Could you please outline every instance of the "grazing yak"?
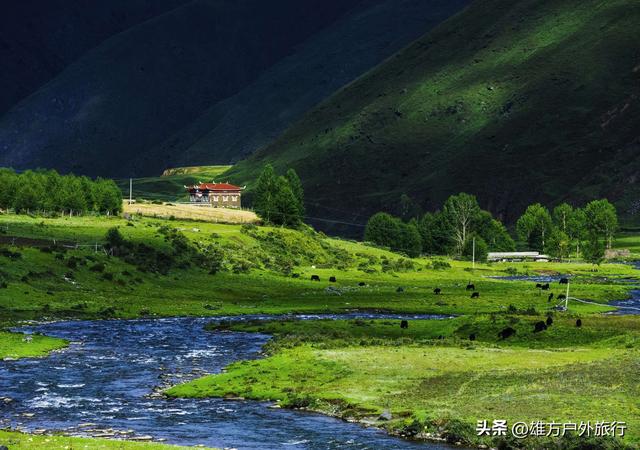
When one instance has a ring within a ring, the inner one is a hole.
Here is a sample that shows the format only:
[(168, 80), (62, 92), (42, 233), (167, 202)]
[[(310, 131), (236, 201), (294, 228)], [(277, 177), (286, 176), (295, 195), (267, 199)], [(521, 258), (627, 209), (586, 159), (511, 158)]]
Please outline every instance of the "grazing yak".
[(441, 288), (435, 288), (433, 292), (435, 293), (433, 294), (440, 295), (441, 293)]
[(507, 327), (498, 333), (498, 335), (499, 337), (504, 340), (516, 334), (516, 330), (511, 327)]
[(548, 297), (548, 302), (550, 302), (554, 297), (554, 293), (550, 293)]
[(557, 297), (558, 300), (564, 300), (566, 299), (566, 295), (564, 294), (559, 294)]
[(550, 286), (549, 283), (547, 283), (542, 285), (541, 284), (541, 289), (544, 291), (549, 290)]
[(402, 287), (398, 287), (396, 290), (397, 293), (401, 293), (404, 292), (404, 288)]
[(475, 341), (476, 339), (476, 335), (475, 333), (471, 333), (469, 336), (469, 340), (471, 341)]
[(540, 289), (542, 288), (542, 284), (540, 283), (536, 283), (536, 288)]
[(569, 282), (568, 278), (562, 278), (559, 280), (559, 284), (568, 284)]
[(553, 320), (552, 317), (548, 317), (546, 320), (546, 323), (547, 327), (551, 326), (553, 324)]
[(332, 276), (329, 278), (329, 282), (331, 282), (335, 283), (337, 281), (335, 276)]
[(406, 320), (402, 320), (400, 324), (400, 328), (403, 329), (407, 329), (408, 327), (408, 321)]
[(470, 282), (469, 282), (467, 286), (466, 285), (466, 290), (475, 290), (475, 285)]
[(543, 331), (547, 329), (547, 326), (545, 322), (543, 321), (539, 321), (535, 323), (534, 328), (534, 333), (537, 333)]
[(473, 292), (471, 295), (471, 299), (478, 298), (480, 297), (480, 293), (478, 292)]
[(311, 281), (320, 281), (320, 277), (317, 275), (311, 275)]
[(582, 322), (581, 319), (577, 319), (576, 322), (576, 327), (580, 327), (582, 326)]
[(360, 282), (359, 281), (358, 286), (362, 287), (366, 286), (366, 283), (364, 282)]

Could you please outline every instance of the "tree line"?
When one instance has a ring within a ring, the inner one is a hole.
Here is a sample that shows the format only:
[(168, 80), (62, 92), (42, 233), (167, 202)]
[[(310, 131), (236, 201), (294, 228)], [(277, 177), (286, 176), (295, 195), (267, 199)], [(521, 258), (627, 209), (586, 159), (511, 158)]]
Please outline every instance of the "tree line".
[(118, 214), (122, 208), (122, 193), (113, 180), (101, 178), (93, 180), (85, 176), (61, 175), (54, 170), (29, 170), (19, 173), (11, 169), (1, 168), (0, 173), (0, 209), (5, 210), (13, 209), (17, 213), (65, 214), (74, 215), (80, 215), (89, 212), (104, 214)]
[[(474, 251), (477, 260), (486, 260), (488, 251), (515, 251), (516, 243), (503, 223), (493, 217), (490, 212), (481, 209), (474, 195), (463, 193), (449, 197), (440, 210), (406, 221), (383, 212), (375, 214), (368, 220), (364, 235), (365, 240), (414, 257), (423, 254), (448, 254), (467, 259), (471, 258)], [(575, 208), (566, 203), (556, 206), (552, 212), (540, 204), (530, 205), (516, 223), (517, 237), (524, 242), (528, 249), (540, 251), (561, 259), (567, 257), (575, 247), (585, 259), (598, 264), (604, 256), (604, 246), (611, 247), (613, 238), (618, 226), (617, 212), (614, 206), (605, 199), (592, 201), (582, 208)]]
[(615, 206), (605, 199), (598, 199), (590, 202), (583, 207), (574, 207), (566, 203), (559, 204), (551, 212), (545, 207), (538, 203), (529, 206), (516, 223), (516, 231), (520, 239), (526, 242), (530, 249), (544, 252), (561, 259), (566, 258), (575, 249), (576, 254), (581, 254), (585, 260), (595, 263), (600, 263), (604, 257), (605, 247), (611, 249), (615, 234), (618, 229), (618, 216)]
[(289, 169), (284, 176), (277, 176), (272, 165), (266, 164), (259, 176), (254, 193), (253, 206), (254, 210), (267, 224), (280, 225), (290, 227), (295, 227), (302, 223), (305, 212), (304, 203), (304, 192), (300, 179), (294, 169)]

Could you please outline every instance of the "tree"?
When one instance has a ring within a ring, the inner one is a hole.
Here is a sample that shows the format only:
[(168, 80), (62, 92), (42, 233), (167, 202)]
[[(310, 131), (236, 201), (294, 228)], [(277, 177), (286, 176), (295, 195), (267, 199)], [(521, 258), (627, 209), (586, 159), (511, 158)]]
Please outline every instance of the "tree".
[(481, 211), (478, 215), (473, 227), (476, 232), (484, 241), (491, 250), (496, 251), (515, 251), (515, 243), (504, 225), (499, 221), (493, 218), (488, 211)]
[(304, 217), (305, 213), (304, 200), (304, 192), (303, 187), (301, 181), (296, 172), (293, 168), (289, 168), (286, 173), (286, 177), (287, 181), (296, 201), (296, 205), (298, 209), (300, 218)]
[(299, 208), (297, 199), (292, 191), (287, 179), (281, 176), (276, 179), (274, 191), (271, 197), (272, 210), (270, 214), (270, 219), (272, 223), (291, 227), (299, 225), (302, 219)]
[(460, 194), (449, 197), (443, 207), (443, 212), (452, 229), (456, 252), (461, 254), (470, 232), (472, 224), (480, 212), (480, 208), (475, 197), (465, 193)]
[[(488, 254), (488, 246), (484, 239), (478, 235), (473, 234), (467, 241), (463, 249), (462, 256), (468, 260), (472, 260), (475, 254), (475, 261), (486, 262)], [(475, 252), (474, 249), (474, 239), (475, 241)]]
[(109, 214), (116, 214), (120, 212), (122, 208), (122, 193), (113, 180), (98, 178), (94, 184), (93, 194), (96, 200), (96, 208), (98, 212)]
[(567, 223), (567, 228), (565, 231), (569, 237), (573, 241), (578, 241), (583, 240), (587, 238), (586, 215), (584, 209), (579, 208), (575, 208), (572, 213), (569, 217)]
[(416, 223), (405, 223), (396, 219), (400, 222), (398, 227), (399, 231), (396, 241), (392, 247), (392, 249), (406, 253), (411, 258), (417, 257), (421, 254), (422, 248), (422, 242), (420, 234), (415, 224)]
[(17, 189), (18, 176), (16, 174), (13, 170), (9, 169), (0, 168), (0, 208), (5, 210), (14, 207), (15, 194)]
[(444, 215), (440, 212), (431, 213), (429, 212), (423, 215), (417, 223), (417, 228), (421, 236), (423, 254), (443, 255), (448, 253), (451, 242), (450, 238), (452, 233), (451, 228)]
[(264, 167), (258, 179), (254, 195), (254, 209), (257, 214), (264, 219), (266, 223), (271, 223), (272, 219), (272, 213), (274, 210), (274, 197), (277, 187), (277, 179), (272, 165), (267, 163)]
[(370, 217), (365, 228), (364, 240), (379, 245), (392, 248), (400, 232), (399, 227), (399, 221), (391, 215), (383, 212), (379, 212)]
[(571, 246), (571, 242), (569, 236), (563, 231), (558, 227), (554, 227), (550, 234), (545, 246), (545, 252), (552, 256), (562, 259), (568, 256)]
[(562, 232), (567, 233), (569, 228), (571, 219), (574, 214), (574, 210), (572, 206), (566, 203), (562, 203), (554, 208), (553, 213), (553, 219), (554, 223)]
[(545, 239), (551, 231), (553, 225), (551, 217), (548, 210), (540, 204), (538, 203), (529, 206), (525, 212), (518, 220), (516, 226), (517, 231), (520, 238), (528, 242), (529, 248), (543, 251), (545, 246)]
[(588, 239), (582, 246), (582, 253), (584, 260), (591, 263), (595, 265), (600, 265), (604, 259), (604, 254), (605, 250), (604, 246), (596, 234), (590, 234)]
[[(79, 214), (85, 211), (87, 207), (85, 196), (82, 190), (82, 185), (80, 181), (77, 177), (70, 175), (62, 177), (62, 182), (60, 200), (60, 205), (64, 211), (68, 211), (71, 216), (75, 212)], [(120, 195), (118, 195), (118, 201), (121, 202)], [(111, 189), (110, 185), (107, 189)]]
[(585, 209), (586, 223), (586, 227), (590, 234), (603, 238), (607, 243), (607, 248), (611, 248), (614, 235), (618, 228), (618, 221), (616, 208), (605, 198), (600, 200), (595, 200), (586, 205)]

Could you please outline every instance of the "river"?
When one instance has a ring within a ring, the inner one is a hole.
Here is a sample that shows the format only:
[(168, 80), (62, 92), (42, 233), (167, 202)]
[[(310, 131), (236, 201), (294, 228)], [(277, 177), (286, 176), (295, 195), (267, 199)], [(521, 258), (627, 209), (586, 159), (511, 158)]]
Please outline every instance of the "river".
[[(211, 399), (186, 399), (170, 400), (151, 395), (156, 387), (188, 380), (206, 373), (215, 373), (234, 361), (259, 357), (260, 348), (270, 337), (262, 334), (231, 332), (204, 332), (203, 327), (211, 318), (170, 318), (141, 320), (67, 321), (21, 327), (19, 331), (30, 333), (37, 332), (69, 340), (72, 344), (68, 348), (44, 358), (31, 358), (0, 362), (0, 396), (10, 397), (15, 401), (3, 406), (0, 402), (0, 426), (39, 432), (54, 430), (81, 435), (109, 435), (114, 432), (105, 429), (120, 430), (119, 437), (139, 437), (148, 436), (174, 444), (244, 449), (422, 449), (441, 450), (449, 447), (437, 444), (412, 442), (389, 436), (379, 430), (308, 412), (271, 408), (264, 402)], [(352, 314), (332, 318), (398, 318), (407, 316)], [(431, 316), (408, 316), (414, 319), (438, 318)], [(300, 318), (313, 319), (322, 317), (309, 315)], [(219, 319), (240, 320), (231, 317)]]

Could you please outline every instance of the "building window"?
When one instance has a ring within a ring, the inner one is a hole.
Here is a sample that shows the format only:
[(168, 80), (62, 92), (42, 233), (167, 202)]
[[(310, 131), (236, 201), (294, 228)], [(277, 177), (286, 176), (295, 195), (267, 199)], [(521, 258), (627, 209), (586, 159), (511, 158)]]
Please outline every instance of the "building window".
[(219, 201), (219, 197), (218, 196), (214, 196), (213, 198), (214, 202), (218, 202)]
[(223, 196), (223, 202), (227, 202), (228, 200), (228, 196)]
[(237, 196), (232, 196), (232, 201), (235, 202), (237, 201)]

